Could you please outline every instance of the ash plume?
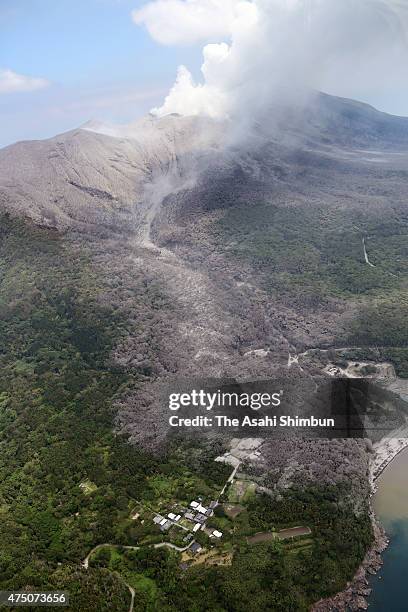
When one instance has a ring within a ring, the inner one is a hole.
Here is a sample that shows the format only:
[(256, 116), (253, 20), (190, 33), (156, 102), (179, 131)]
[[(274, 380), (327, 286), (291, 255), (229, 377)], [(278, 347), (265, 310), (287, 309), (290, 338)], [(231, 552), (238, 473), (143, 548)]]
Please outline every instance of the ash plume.
[(184, 115), (204, 115), (241, 121), (258, 120), (275, 105), (301, 105), (312, 90), (322, 90), (335, 95), (358, 98), (364, 100), (377, 91), (400, 86), (404, 83), (408, 54), (407, 34), (408, 2), (403, 0), (297, 0), (156, 0), (133, 12), (133, 20), (140, 25), (145, 25), (152, 37), (161, 44), (182, 45), (204, 40), (201, 80), (196, 81), (186, 66), (179, 66), (176, 82), (160, 107), (152, 110), (155, 115), (162, 116), (172, 113)]

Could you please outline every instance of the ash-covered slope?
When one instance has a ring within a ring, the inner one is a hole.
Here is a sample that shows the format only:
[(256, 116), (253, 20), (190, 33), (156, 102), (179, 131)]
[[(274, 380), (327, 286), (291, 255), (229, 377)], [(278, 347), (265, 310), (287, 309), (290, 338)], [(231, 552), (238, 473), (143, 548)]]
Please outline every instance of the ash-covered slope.
[(348, 99), (330, 96), (320, 93), (315, 95), (313, 101), (306, 110), (306, 117), (309, 123), (314, 127), (324, 140), (345, 146), (356, 147), (378, 148), (382, 150), (401, 150), (406, 152), (408, 141), (408, 118), (390, 115), (379, 111), (367, 104)]
[(170, 116), (160, 120), (150, 116), (122, 131), (118, 128), (114, 130), (100, 125), (88, 124), (83, 127), (44, 141), (23, 142), (7, 147), (0, 151), (0, 201), (2, 208), (13, 211), (30, 218), (40, 225), (59, 228), (129, 230), (134, 229), (144, 216), (144, 187), (157, 177), (178, 176), (181, 171), (179, 164), (179, 157), (196, 155), (202, 150), (210, 150), (218, 140), (219, 126), (197, 118), (186, 118)]
[[(245, 521), (220, 518), (231, 566), (205, 568), (194, 574), (191, 598), (185, 598), (190, 574), (176, 567), (168, 600), (164, 598), (167, 570), (157, 579), (157, 608), (194, 609), (203, 588), (214, 598), (213, 609), (264, 609), (284, 600), (283, 609), (308, 609), (312, 602), (344, 587), (363, 557), (371, 539), (369, 511), (371, 444), (366, 440), (260, 439), (257, 427), (245, 441), (232, 441), (235, 431), (204, 437), (193, 445), (182, 433), (176, 444), (169, 444), (168, 397), (185, 380), (189, 390), (200, 387), (201, 380), (282, 381), (293, 414), (303, 415), (306, 401), (319, 409), (330, 401), (317, 402), (319, 385), (331, 392), (330, 376), (370, 376), (373, 383), (393, 378), (394, 389), (404, 388), (397, 376), (408, 378), (408, 264), (407, 157), (406, 120), (389, 117), (354, 102), (318, 96), (302, 114), (277, 113), (243, 133), (231, 123), (176, 116), (145, 119), (125, 129), (93, 123), (46, 141), (20, 143), (0, 151), (0, 213), (0, 242), (0, 448), (1, 541), (7, 566), (1, 577), (1, 589), (28, 589), (33, 579), (40, 590), (71, 590), (71, 609), (128, 609), (121, 581), (102, 568), (78, 569), (93, 547), (107, 542), (136, 547), (157, 537), (151, 511), (166, 513), (178, 503), (184, 507), (199, 494), (217, 500), (231, 470), (212, 460), (228, 450), (230, 462), (240, 462), (238, 480), (252, 481), (239, 497)], [(258, 547), (248, 546), (247, 535), (287, 526), (289, 521), (313, 529), (305, 557), (284, 548), (272, 551), (272, 565), (259, 566)], [(404, 414), (394, 395), (382, 388), (368, 403), (375, 417), (385, 405), (388, 421), (399, 427)], [(356, 384), (354, 396), (364, 408), (366, 396)], [(261, 596), (254, 607), (253, 592)]]
[[(142, 223), (146, 215), (146, 186), (154, 182), (161, 198), (183, 186), (183, 181), (195, 180), (203, 169), (216, 173), (220, 168), (229, 171), (228, 180), (234, 182), (243, 172), (253, 179), (250, 189), (256, 189), (259, 172), (276, 180), (288, 165), (295, 170), (297, 161), (292, 155), (308, 151), (324, 157), (349, 159), (358, 163), (363, 157), (375, 162), (379, 152), (405, 151), (408, 143), (408, 119), (389, 116), (366, 105), (317, 93), (302, 111), (272, 108), (268, 117), (244, 131), (235, 129), (232, 122), (216, 122), (209, 119), (172, 115), (159, 119), (149, 116), (128, 126), (108, 126), (92, 122), (78, 129), (44, 141), (21, 142), (0, 150), (0, 202), (3, 209), (13, 210), (44, 226), (83, 229), (88, 228), (132, 230)], [(360, 151), (365, 147), (372, 151)]]
[[(126, 306), (129, 319), (142, 319), (141, 334), (129, 334), (116, 349), (114, 359), (124, 367), (148, 373), (146, 403), (138, 395), (126, 397), (121, 404), (120, 426), (138, 442), (158, 443), (167, 432), (159, 425), (165, 422), (154, 386), (168, 376), (232, 377), (241, 380), (285, 375), (312, 389), (324, 370), (314, 362), (299, 363), (299, 356), (313, 350), (349, 347), (357, 342), (352, 322), (367, 318), (366, 304), (374, 298), (399, 300), (407, 270), (403, 239), (407, 232), (406, 192), (408, 139), (407, 120), (389, 116), (352, 101), (316, 94), (301, 113), (271, 109), (273, 120), (255, 124), (244, 134), (231, 123), (193, 117), (168, 116), (161, 119), (149, 118), (122, 128), (92, 124), (46, 141), (20, 143), (0, 151), (0, 201), (3, 208), (27, 217), (39, 224), (91, 236), (114, 279), (122, 265), (161, 287), (173, 308), (156, 308), (154, 313), (138, 312), (130, 290), (110, 296), (115, 305)], [(407, 356), (393, 352), (396, 342), (370, 334), (363, 342), (388, 348), (381, 358), (405, 361)], [(392, 305), (389, 318), (395, 319)]]

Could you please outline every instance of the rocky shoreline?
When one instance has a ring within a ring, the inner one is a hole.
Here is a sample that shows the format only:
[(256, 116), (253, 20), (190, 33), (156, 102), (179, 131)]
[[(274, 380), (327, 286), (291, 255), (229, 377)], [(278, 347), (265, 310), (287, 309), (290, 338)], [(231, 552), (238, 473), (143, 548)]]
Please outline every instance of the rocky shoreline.
[(311, 609), (312, 612), (355, 612), (368, 609), (367, 597), (371, 594), (371, 589), (369, 585), (369, 577), (377, 573), (383, 564), (382, 555), (383, 551), (387, 548), (389, 541), (382, 526), (377, 521), (374, 515), (372, 515), (374, 537), (374, 541), (372, 547), (367, 553), (362, 563), (352, 581), (348, 583), (344, 590), (331, 598), (318, 601)]
[[(370, 595), (372, 590), (369, 584), (369, 577), (376, 574), (383, 564), (382, 554), (389, 544), (389, 540), (382, 525), (378, 521), (372, 509), (371, 516), (374, 538), (373, 544), (353, 578), (346, 586), (344, 590), (331, 598), (320, 600), (311, 608), (311, 612), (356, 612), (369, 609), (367, 599)], [(397, 455), (407, 447), (407, 438), (403, 439), (384, 439), (377, 445), (375, 457), (371, 464), (371, 482), (372, 496), (376, 490), (376, 480)]]
[[(389, 544), (389, 540), (384, 529), (375, 516), (373, 509), (371, 509), (371, 516), (373, 528), (374, 540), (371, 548), (367, 553), (352, 581), (349, 582), (344, 590), (333, 597), (319, 601), (311, 608), (311, 612), (355, 612), (368, 609), (368, 603), (367, 599), (371, 593), (368, 578), (378, 572), (383, 563), (382, 554)], [(408, 429), (405, 423), (401, 428), (393, 432), (393, 437), (385, 438), (374, 445), (373, 449), (375, 454), (370, 463), (370, 473), (371, 497), (375, 494), (377, 488), (376, 481), (389, 464), (408, 446)], [(392, 390), (406, 400), (406, 388), (404, 383), (403, 388), (405, 395), (401, 394), (401, 379), (396, 378), (395, 371), (391, 382), (386, 386), (390, 389), (393, 384)], [(356, 373), (344, 372), (346, 377), (354, 377)], [(385, 371), (384, 378), (390, 378), (390, 371)], [(392, 368), (391, 364), (379, 364), (384, 367), (388, 366)]]

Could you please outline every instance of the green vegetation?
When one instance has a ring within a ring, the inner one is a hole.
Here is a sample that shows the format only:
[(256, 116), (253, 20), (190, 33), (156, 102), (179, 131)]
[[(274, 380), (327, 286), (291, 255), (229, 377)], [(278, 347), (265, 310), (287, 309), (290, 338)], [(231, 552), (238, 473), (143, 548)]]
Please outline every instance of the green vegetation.
[[(112, 346), (126, 330), (127, 323), (103, 301), (103, 274), (97, 275), (89, 253), (63, 241), (51, 231), (30, 226), (3, 215), (0, 227), (0, 454), (0, 588), (51, 587), (62, 571), (60, 565), (79, 564), (92, 547), (102, 542), (131, 543), (158, 531), (154, 526), (140, 526), (130, 519), (131, 511), (140, 500), (155, 506), (180, 494), (184, 498), (192, 490), (219, 490), (209, 474), (203, 475), (209, 456), (202, 461), (201, 474), (194, 476), (181, 459), (182, 449), (172, 457), (156, 459), (127, 444), (125, 440), (113, 433), (113, 399), (130, 384), (137, 384), (137, 373), (131, 381), (108, 361)], [(65, 588), (80, 591), (83, 584), (82, 603), (89, 594), (89, 602), (98, 601), (98, 580), (91, 581), (84, 570), (77, 569), (72, 573), (67, 570)], [(123, 592), (123, 584), (111, 577), (113, 592)], [(74, 610), (89, 609), (83, 603)], [(103, 588), (105, 599), (109, 602), (109, 593)], [(216, 467), (219, 480), (222, 468)]]
[[(84, 252), (68, 253), (58, 238), (49, 231), (34, 228), (5, 216), (1, 219), (0, 242), (0, 369), (0, 501), (1, 523), (0, 585), (4, 589), (52, 585), (63, 570), (57, 568), (60, 562), (77, 564), (96, 542), (124, 537), (120, 528), (128, 512), (129, 500), (139, 497), (146, 485), (147, 479), (157, 468), (155, 462), (112, 433), (111, 401), (126, 380), (120, 371), (106, 365), (114, 338), (121, 333), (122, 321), (97, 299), (101, 289)], [(90, 589), (90, 601), (96, 596), (98, 580), (92, 581), (79, 570), (66, 573), (66, 589)], [(115, 590), (123, 594), (122, 585), (116, 585), (117, 579), (110, 578)]]
[(50, 576), (49, 587), (58, 590), (69, 590), (69, 598), (70, 605), (63, 609), (78, 612), (93, 612), (97, 611), (106, 612), (128, 612), (130, 603), (130, 592), (119, 576), (104, 568), (90, 569), (86, 571), (70, 566), (64, 566), (59, 568)]
[[(229, 208), (223, 218), (214, 225), (214, 235), (218, 245), (232, 257), (248, 261), (261, 273), (265, 287), (300, 303), (305, 306), (314, 306), (326, 300), (330, 296), (349, 298), (383, 295), (405, 285), (408, 271), (407, 243), (408, 221), (403, 219), (372, 221), (373, 215), (367, 216), (360, 212), (347, 210), (347, 214), (339, 207), (296, 205), (281, 207), (263, 203), (241, 205)], [(365, 264), (362, 237), (368, 235), (367, 247), (373, 267)]]
[[(244, 511), (233, 522), (219, 516), (210, 520), (218, 524), (222, 519), (224, 528), (230, 529), (232, 533), (220, 542), (208, 541), (204, 545), (216, 545), (215, 554), (208, 556), (209, 561), (218, 555), (219, 565), (209, 565), (204, 561), (193, 565), (187, 570), (180, 568), (181, 556), (173, 551), (152, 548), (135, 551), (103, 549), (92, 560), (92, 565), (104, 566), (120, 573), (136, 590), (138, 600), (147, 612), (154, 612), (159, 609), (169, 612), (188, 610), (196, 612), (227, 611), (241, 612), (270, 610), (299, 612), (308, 610), (313, 601), (336, 592), (352, 577), (372, 539), (371, 526), (367, 513), (357, 517), (347, 500), (347, 491), (334, 487), (292, 491), (287, 493), (278, 501), (265, 496), (253, 496)], [(314, 534), (297, 539), (247, 545), (244, 535), (307, 523)], [(232, 565), (222, 564), (222, 558), (233, 553)]]
[[(336, 591), (352, 576), (372, 536), (367, 515), (358, 518), (347, 505), (345, 491), (329, 490), (288, 493), (280, 502), (257, 496), (246, 485), (238, 496), (244, 508), (234, 519), (221, 512), (210, 520), (226, 533), (216, 548), (233, 556), (232, 565), (214, 566), (198, 565), (182, 572), (178, 552), (146, 546), (165, 537), (151, 521), (153, 511), (188, 502), (197, 494), (215, 498), (232, 469), (190, 443), (184, 446), (177, 440), (167, 456), (152, 457), (113, 433), (113, 402), (121, 392), (145, 379), (147, 370), (126, 375), (109, 361), (111, 349), (121, 336), (129, 333), (128, 322), (104, 300), (104, 279), (86, 250), (69, 247), (49, 230), (35, 228), (5, 216), (1, 219), (0, 242), (0, 509), (0, 588), (65, 589), (72, 595), (68, 610), (84, 612), (95, 610), (121, 612), (129, 607), (130, 595), (125, 582), (132, 585), (137, 593), (135, 610), (173, 612), (286, 610), (306, 610), (312, 601)], [(250, 547), (244, 536), (281, 527), (304, 523), (313, 529), (312, 541), (295, 552), (290, 542), (274, 542)], [(103, 546), (91, 559), (92, 568), (86, 570), (79, 564), (95, 545), (108, 542), (120, 545), (143, 545), (138, 551)], [(196, 538), (207, 547), (213, 543), (203, 532)], [(148, 297), (135, 294), (133, 299), (157, 299), (156, 290)], [(168, 536), (178, 542), (179, 532)]]
[(248, 502), (255, 493), (256, 487), (255, 483), (247, 480), (235, 479), (231, 486), (229, 487), (228, 492), (228, 500), (232, 502)]
[[(179, 555), (172, 551), (165, 549), (146, 548), (138, 550), (115, 549), (111, 547), (105, 547), (96, 552), (91, 561), (91, 567), (102, 567), (109, 568), (112, 573), (119, 573), (136, 592), (135, 607), (135, 612), (154, 612), (158, 609), (158, 605), (166, 605), (163, 599), (163, 595), (158, 585), (165, 584), (167, 589), (176, 588), (180, 578), (179, 561)], [(164, 607), (165, 611), (173, 608)]]
[[(218, 496), (220, 490), (231, 472), (229, 467), (222, 464), (223, 479), (221, 483), (213, 480), (210, 473), (198, 471), (193, 472), (185, 447), (181, 444), (179, 449), (174, 448), (166, 459), (166, 464), (161, 465), (162, 472), (155, 474), (149, 478), (147, 482), (149, 489), (144, 492), (143, 499), (147, 506), (155, 510), (170, 510), (176, 501), (182, 505), (188, 505), (197, 494), (212, 499)], [(221, 474), (217, 469), (217, 475)]]
[(374, 346), (400, 348), (404, 348), (408, 346), (408, 299), (407, 295), (400, 294), (387, 300), (379, 300), (368, 306), (361, 312), (359, 317), (354, 320), (351, 326), (351, 338), (357, 345), (364, 346)]
[[(246, 261), (256, 269), (265, 288), (296, 305), (306, 308), (322, 305), (329, 297), (352, 300), (360, 305), (360, 314), (351, 324), (349, 331), (339, 342), (362, 347), (380, 347), (377, 358), (392, 361), (399, 376), (408, 378), (408, 313), (407, 290), (408, 266), (408, 218), (393, 216), (391, 211), (386, 219), (375, 211), (351, 210), (344, 211), (338, 207), (297, 205), (282, 207), (264, 203), (241, 205), (229, 208), (223, 218), (215, 223), (214, 234), (217, 246), (234, 259)], [(367, 265), (364, 258), (363, 237), (366, 237), (366, 246), (372, 266)], [(361, 359), (369, 354), (363, 350), (360, 354)]]
[(360, 310), (359, 314), (352, 322), (350, 328), (350, 336), (347, 341), (353, 345), (363, 347), (356, 353), (359, 359), (369, 358), (373, 354), (369, 347), (377, 347), (376, 359), (391, 361), (394, 365), (397, 373), (400, 377), (408, 378), (408, 298), (406, 294), (396, 292), (387, 299), (378, 300)]

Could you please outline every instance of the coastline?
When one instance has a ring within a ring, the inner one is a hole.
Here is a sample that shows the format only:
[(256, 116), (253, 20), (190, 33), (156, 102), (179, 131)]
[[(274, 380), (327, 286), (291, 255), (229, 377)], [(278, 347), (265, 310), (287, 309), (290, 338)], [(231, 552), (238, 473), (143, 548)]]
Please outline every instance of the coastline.
[(319, 601), (311, 607), (311, 612), (356, 612), (369, 609), (367, 599), (371, 593), (371, 589), (368, 578), (378, 572), (383, 563), (382, 554), (389, 544), (389, 540), (383, 528), (376, 518), (372, 511), (371, 516), (373, 526), (374, 540), (371, 548), (370, 548), (352, 580), (348, 583), (343, 591), (330, 598)]
[(383, 472), (400, 453), (408, 447), (408, 432), (407, 428), (402, 428), (393, 433), (396, 436), (400, 436), (404, 435), (404, 437), (383, 438), (380, 442), (375, 444), (373, 447), (375, 455), (370, 464), (370, 472), (371, 496), (375, 493), (377, 489), (376, 481)]
[[(383, 439), (374, 445), (373, 449), (375, 454), (370, 463), (370, 483), (371, 487), (370, 500), (370, 513), (373, 529), (374, 539), (371, 546), (352, 580), (348, 583), (343, 591), (330, 598), (319, 601), (312, 606), (311, 612), (357, 612), (361, 610), (367, 610), (369, 605), (367, 599), (370, 595), (372, 590), (367, 579), (378, 572), (383, 564), (382, 554), (388, 546), (390, 541), (383, 527), (376, 516), (371, 504), (371, 499), (377, 490), (376, 481), (384, 471), (401, 452), (408, 448), (408, 438), (393, 437)], [(408, 434), (407, 429), (395, 431), (395, 435)]]

